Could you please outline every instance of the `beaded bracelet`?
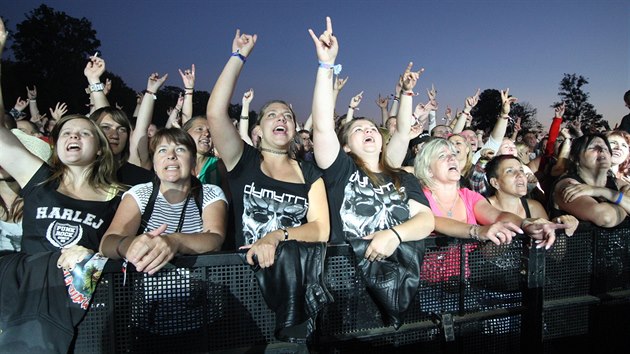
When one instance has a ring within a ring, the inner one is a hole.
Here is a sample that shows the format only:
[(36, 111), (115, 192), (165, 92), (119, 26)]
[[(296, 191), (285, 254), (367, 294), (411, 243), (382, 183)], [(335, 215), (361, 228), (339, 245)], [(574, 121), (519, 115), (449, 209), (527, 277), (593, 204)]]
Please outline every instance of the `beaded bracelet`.
[(619, 192), (619, 195), (616, 201), (615, 202), (616, 205), (619, 205), (623, 199), (623, 193), (621, 192)]

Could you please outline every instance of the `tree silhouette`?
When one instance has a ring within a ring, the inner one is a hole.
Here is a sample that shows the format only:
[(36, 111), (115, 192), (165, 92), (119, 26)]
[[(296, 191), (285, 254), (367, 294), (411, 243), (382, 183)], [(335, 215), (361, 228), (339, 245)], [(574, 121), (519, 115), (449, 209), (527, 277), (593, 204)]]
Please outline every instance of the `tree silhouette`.
[[(475, 107), (470, 111), (473, 117), (472, 126), (473, 130), (481, 129), (487, 134), (492, 130), (496, 123), (501, 110), (501, 94), (499, 90), (495, 89), (487, 89), (480, 93), (479, 101)], [(510, 115), (512, 119), (509, 124), (506, 133), (508, 137), (511, 133), (517, 117), (521, 117), (521, 127), (523, 131), (534, 131), (542, 129), (542, 124), (536, 120), (536, 116), (537, 110), (527, 102), (517, 103), (512, 104), (510, 110)]]
[(577, 120), (582, 122), (582, 131), (599, 131), (603, 129), (610, 130), (608, 121), (602, 119), (602, 115), (597, 113), (593, 105), (588, 102), (589, 93), (584, 91), (582, 87), (589, 83), (587, 78), (581, 75), (565, 73), (563, 78), (560, 83), (558, 95), (562, 98), (560, 102), (555, 102), (551, 107), (556, 107), (564, 102), (566, 106), (563, 120), (569, 122)]
[[(25, 20), (17, 24), (11, 47), (15, 62), (5, 61), (3, 67), (3, 74), (5, 74), (5, 107), (13, 107), (17, 97), (27, 98), (25, 87), (36, 85), (38, 93), (37, 101), (41, 114), (45, 113), (58, 102), (67, 102), (69, 113), (88, 113), (89, 96), (85, 92), (87, 81), (83, 73), (88, 57), (95, 54), (99, 49), (101, 43), (98, 39), (90, 21), (85, 18), (78, 19), (42, 4), (27, 14)], [(108, 97), (111, 105), (120, 104), (130, 117), (135, 107), (135, 92), (127, 86), (121, 78), (107, 71), (102, 77), (104, 83), (106, 78), (112, 79), (112, 89)]]

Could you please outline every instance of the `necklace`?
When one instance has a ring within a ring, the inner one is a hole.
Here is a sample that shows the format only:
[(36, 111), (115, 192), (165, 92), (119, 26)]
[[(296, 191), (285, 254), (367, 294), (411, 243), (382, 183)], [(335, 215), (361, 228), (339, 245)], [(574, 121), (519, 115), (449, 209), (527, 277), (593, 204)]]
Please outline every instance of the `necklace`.
[[(452, 218), (453, 216), (453, 211), (452, 211), (457, 202), (459, 198), (459, 193), (457, 193), (456, 197), (453, 203), (446, 213), (447, 217)], [(432, 195), (434, 199), (438, 204), (442, 210), (446, 210), (446, 209), (439, 200), (436, 194), (432, 192)]]
[(261, 147), (260, 150), (266, 152), (267, 152), (278, 155), (287, 155), (288, 153), (287, 151), (283, 151), (277, 150)]

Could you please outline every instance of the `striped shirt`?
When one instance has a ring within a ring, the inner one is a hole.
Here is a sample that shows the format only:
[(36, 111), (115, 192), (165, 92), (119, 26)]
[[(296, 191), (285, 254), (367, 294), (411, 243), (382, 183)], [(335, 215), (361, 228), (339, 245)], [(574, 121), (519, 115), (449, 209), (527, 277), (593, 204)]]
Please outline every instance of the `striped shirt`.
[[(172, 204), (165, 199), (161, 192), (158, 192), (153, 211), (149, 219), (146, 230), (153, 230), (166, 223), (168, 225), (165, 233), (174, 233), (179, 223), (180, 218), (185, 201)], [(203, 222), (194, 198), (191, 197), (186, 208), (184, 221), (181, 232), (184, 233), (194, 233), (203, 231)], [(127, 195), (132, 196), (136, 202), (140, 210), (140, 214), (143, 214), (151, 194), (152, 190), (152, 183), (137, 184), (123, 194), (123, 198)], [(202, 209), (215, 202), (220, 201), (227, 203), (225, 196), (221, 188), (215, 185), (207, 184), (203, 184), (203, 196)]]

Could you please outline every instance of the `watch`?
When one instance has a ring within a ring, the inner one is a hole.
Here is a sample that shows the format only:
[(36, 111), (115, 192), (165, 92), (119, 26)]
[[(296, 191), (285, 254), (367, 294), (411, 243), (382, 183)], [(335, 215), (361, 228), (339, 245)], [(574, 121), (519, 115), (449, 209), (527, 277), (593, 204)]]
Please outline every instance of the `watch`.
[(86, 89), (86, 93), (91, 94), (89, 93), (95, 92), (104, 91), (104, 84), (100, 82), (92, 84), (90, 84)]

